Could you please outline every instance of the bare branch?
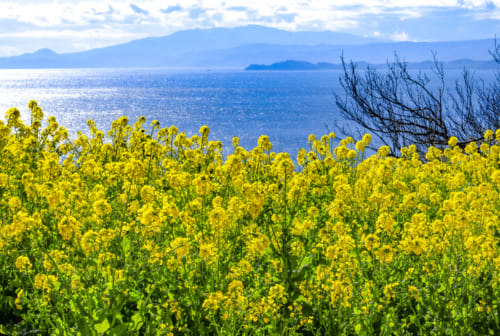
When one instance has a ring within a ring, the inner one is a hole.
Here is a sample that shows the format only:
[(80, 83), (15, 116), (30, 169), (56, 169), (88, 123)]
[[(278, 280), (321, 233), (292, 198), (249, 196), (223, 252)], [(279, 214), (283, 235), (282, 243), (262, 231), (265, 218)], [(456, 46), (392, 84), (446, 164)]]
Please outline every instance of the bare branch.
[[(444, 147), (451, 136), (458, 136), (460, 144), (465, 144), (475, 139), (481, 139), (486, 128), (496, 129), (500, 127), (500, 71), (496, 77), (496, 82), (486, 86), (483, 81), (477, 81), (470, 71), (464, 70), (461, 81), (456, 81), (454, 91), (447, 90), (443, 64), (438, 61), (435, 53), (431, 80), (426, 72), (413, 73), (409, 71), (406, 63), (400, 60), (396, 53), (394, 62), (387, 64), (387, 71), (382, 73), (369, 66), (364, 70), (359, 70), (354, 62), (347, 63), (342, 55), (341, 60), (344, 72), (340, 79), (340, 83), (345, 93), (344, 98), (335, 93), (336, 104), (345, 120), (355, 123), (362, 129), (379, 138), (380, 142), (391, 147), (393, 151), (414, 143), (422, 155), (429, 146)], [(489, 52), (495, 57), (500, 55), (500, 47), (495, 43), (495, 52)]]
[(492, 51), (491, 49), (488, 51), (495, 61), (500, 64), (500, 44), (497, 44), (497, 40), (495, 36), (494, 48)]

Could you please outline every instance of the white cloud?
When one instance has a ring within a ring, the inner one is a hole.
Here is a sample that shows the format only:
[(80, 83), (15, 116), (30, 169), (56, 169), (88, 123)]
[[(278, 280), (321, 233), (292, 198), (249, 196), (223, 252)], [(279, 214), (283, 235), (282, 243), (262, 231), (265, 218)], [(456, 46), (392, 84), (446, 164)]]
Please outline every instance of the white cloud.
[(17, 55), (21, 53), (22, 51), (19, 49), (15, 47), (10, 46), (0, 45), (0, 57), (4, 57)]
[(409, 41), (409, 37), (407, 33), (405, 32), (399, 32), (401, 33), (396, 33), (392, 35), (392, 39), (395, 41)]
[[(0, 50), (0, 56), (9, 54), (14, 50), (29, 51), (30, 45), (22, 45), (24, 38), (36, 37), (47, 41), (47, 47), (51, 47), (51, 41), (68, 39), (67, 48), (75, 50), (118, 43), (147, 36), (158, 36), (170, 34), (178, 30), (201, 27), (222, 26), (232, 27), (248, 24), (261, 24), (288, 30), (329, 30), (351, 32), (361, 35), (385, 37), (391, 36), (398, 40), (408, 40), (408, 33), (416, 40), (418, 34), (403, 27), (389, 29), (387, 22), (378, 25), (378, 20), (394, 20), (394, 24), (406, 21), (416, 22), (430, 13), (442, 12), (446, 15), (447, 11), (456, 10), (470, 11), (471, 20), (500, 20), (500, 0), (343, 0), (329, 1), (319, 1), (247, 0), (93, 0), (58, 0), (26, 1), (2, 0), (0, 4), (0, 20), (5, 19), (20, 23), (16, 30), (0, 29), (0, 37), (19, 39), (19, 43)], [(368, 16), (372, 22), (366, 22)], [(492, 35), (490, 31), (484, 34)]]
[(15, 38), (71, 38), (69, 37), (78, 38), (87, 38), (91, 37), (95, 39), (95, 38), (112, 40), (119, 39), (129, 38), (131, 35), (135, 38), (139, 38), (144, 37), (144, 34), (132, 34), (129, 32), (117, 30), (94, 29), (90, 29), (78, 31), (70, 30), (42, 30), (19, 32), (10, 34), (4, 32), (0, 33), (0, 38), (14, 37)]

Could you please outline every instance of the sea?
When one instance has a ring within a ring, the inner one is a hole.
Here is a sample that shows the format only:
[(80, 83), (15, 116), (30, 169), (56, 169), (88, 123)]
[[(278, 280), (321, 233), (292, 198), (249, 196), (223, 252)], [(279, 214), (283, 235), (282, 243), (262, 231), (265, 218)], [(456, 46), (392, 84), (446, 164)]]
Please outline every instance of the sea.
[[(160, 127), (177, 126), (179, 130), (189, 136), (197, 134), (201, 126), (206, 125), (210, 128), (209, 140), (221, 140), (224, 145), (223, 153), (228, 156), (232, 151), (231, 139), (235, 136), (239, 137), (240, 143), (248, 151), (256, 146), (260, 135), (268, 135), (275, 152), (288, 152), (294, 159), (300, 148), (310, 149), (307, 140), (309, 135), (314, 134), (318, 137), (331, 132), (342, 134), (341, 129), (349, 129), (349, 123), (342, 119), (335, 104), (335, 94), (344, 95), (339, 79), (342, 71), (249, 71), (229, 69), (26, 69), (0, 70), (0, 109), (2, 113), (16, 106), (27, 124), (31, 118), (27, 103), (34, 98), (42, 108), (46, 118), (51, 115), (75, 137), (78, 130), (88, 134), (87, 119), (93, 119), (100, 130), (108, 131), (113, 120), (126, 115), (132, 124), (141, 116), (147, 117), (146, 125), (155, 120), (160, 121)], [(454, 84), (454, 80), (460, 76), (460, 71), (453, 71), (448, 78), (450, 89)], [(490, 71), (478, 71), (479, 77), (494, 78)]]

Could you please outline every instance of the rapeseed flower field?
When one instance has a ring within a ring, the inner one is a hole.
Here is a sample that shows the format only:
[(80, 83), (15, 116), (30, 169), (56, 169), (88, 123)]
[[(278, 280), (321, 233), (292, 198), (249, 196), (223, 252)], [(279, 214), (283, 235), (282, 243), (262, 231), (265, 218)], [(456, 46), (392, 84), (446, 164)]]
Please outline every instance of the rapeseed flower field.
[(401, 149), (401, 157), (389, 156), (390, 149), (382, 146), (375, 155), (364, 154), (371, 140), (370, 134), (357, 141), (349, 137), (333, 146), (334, 133), (318, 138), (309, 136), (308, 150), (300, 150), (294, 161), (288, 153), (273, 153), (270, 139), (263, 135), (251, 151), (240, 147), (235, 137), (231, 154), (223, 158), (221, 142), (209, 140), (209, 128), (203, 125), (198, 135), (189, 137), (175, 127), (163, 128), (154, 120), (148, 127), (143, 116), (132, 125), (125, 116), (113, 122), (106, 134), (89, 119), (87, 136), (80, 131), (74, 141), (53, 116), (44, 121), (42, 109), (34, 101), (30, 101), (31, 123), (21, 121), (19, 109), (10, 109), (0, 127), (0, 334), (14, 335), (40, 334), (45, 335), (498, 335), (500, 331), (500, 227), (500, 130), (486, 130), (482, 144), (471, 143), (463, 149), (453, 137), (446, 148), (430, 148), (423, 159), (412, 145)]

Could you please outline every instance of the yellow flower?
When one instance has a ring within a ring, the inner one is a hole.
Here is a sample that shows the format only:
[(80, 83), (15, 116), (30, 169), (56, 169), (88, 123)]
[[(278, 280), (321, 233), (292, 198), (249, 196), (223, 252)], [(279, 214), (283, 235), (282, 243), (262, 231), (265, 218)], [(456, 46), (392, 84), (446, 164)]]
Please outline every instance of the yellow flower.
[(208, 261), (214, 257), (215, 255), (216, 257), (217, 249), (213, 243), (202, 243), (200, 244), (199, 253), (203, 260)]
[(9, 177), (7, 174), (1, 173), (0, 174), (0, 187), (6, 187), (8, 183)]
[(140, 223), (144, 225), (152, 225), (156, 218), (156, 213), (155, 209), (150, 206), (149, 203), (139, 210), (139, 216), (138, 218)]
[(347, 154), (347, 158), (351, 160), (355, 159), (357, 157), (357, 153), (356, 151), (351, 149)]
[(17, 296), (15, 300), (15, 303), (16, 309), (21, 310), (23, 309), (23, 307), (21, 303), (21, 301), (23, 294), (23, 289), (19, 289), (21, 290), (17, 293)]
[(81, 226), (80, 224), (74, 217), (70, 216), (64, 216), (58, 224), (58, 228), (59, 232), (64, 240), (70, 240), (72, 237), (74, 233), (79, 233), (78, 230), (79, 232)]
[(269, 297), (275, 301), (283, 304), (287, 302), (287, 295), (285, 289), (282, 285), (278, 284), (277, 284), (270, 288), (269, 293)]
[(205, 125), (200, 128), (199, 133), (202, 134), (203, 137), (208, 137), (210, 130), (208, 126)]
[(44, 291), (50, 292), (54, 289), (57, 283), (57, 277), (52, 275), (40, 274), (36, 274), (34, 278), (34, 287), (37, 289), (46, 290)]
[(172, 241), (170, 245), (172, 250), (176, 255), (178, 260), (188, 255), (191, 247), (191, 243), (189, 242), (187, 238), (181, 237), (177, 237)]
[(203, 175), (196, 177), (192, 182), (194, 186), (196, 191), (200, 196), (204, 196), (209, 195), (212, 189), (210, 179), (207, 175)]
[(419, 299), (419, 289), (417, 287), (410, 285), (408, 285), (408, 291), (411, 297), (418, 301)]
[(392, 262), (394, 252), (392, 247), (388, 245), (382, 245), (375, 253), (375, 255), (380, 262), (384, 263), (388, 263)]
[(28, 257), (20, 255), (16, 260), (15, 264), (16, 268), (22, 272), (27, 272), (31, 270), (32, 266), (32, 265)]
[(491, 129), (487, 129), (484, 134), (484, 139), (488, 141), (493, 139), (493, 131)]
[(172, 136), (174, 136), (178, 134), (178, 129), (177, 127), (172, 125), (168, 130), (168, 134)]
[(467, 154), (471, 154), (476, 152), (477, 150), (477, 144), (473, 141), (471, 142), (465, 147), (465, 151)]
[(391, 151), (389, 146), (382, 146), (378, 149), (377, 154), (378, 156), (382, 158), (387, 157)]
[(448, 141), (448, 145), (449, 147), (453, 147), (457, 145), (458, 141), (457, 137), (451, 137)]
[(112, 211), (112, 209), (110, 205), (107, 201), (106, 199), (100, 199), (96, 201), (95, 201), (93, 205), (93, 208), (97, 216), (104, 216), (111, 213)]
[(308, 211), (308, 215), (313, 217), (318, 215), (319, 213), (319, 211), (317, 207), (315, 206), (311, 206), (313, 207), (310, 207)]
[(15, 197), (11, 197), (8, 202), (9, 206), (13, 212), (21, 208), (21, 201), (18, 197), (14, 196)]
[(83, 284), (80, 279), (79, 279), (76, 278), (71, 280), (71, 289), (74, 291), (81, 291), (83, 288)]
[(304, 235), (308, 233), (313, 227), (314, 229), (314, 225), (313, 221), (309, 220), (310, 219), (302, 220), (298, 219), (294, 221), (294, 225), (292, 229), (292, 233), (295, 235)]
[(99, 250), (99, 240), (98, 233), (92, 230), (88, 230), (82, 237), (80, 243), (82, 249), (87, 256), (90, 252), (95, 252)]
[(487, 153), (489, 150), (489, 145), (486, 143), (482, 143), (480, 146), (480, 151), (483, 153)]
[(228, 227), (229, 223), (229, 218), (226, 211), (223, 208), (219, 207), (215, 207), (210, 211), (209, 218), (209, 223), (214, 230), (220, 234), (222, 232)]
[(218, 291), (214, 293), (210, 293), (206, 299), (204, 301), (202, 305), (202, 308), (210, 310), (217, 311), (225, 298), (224, 294), (220, 291)]
[(366, 145), (367, 144), (363, 141), (360, 141), (356, 142), (356, 143), (355, 147), (358, 152), (364, 152)]
[(394, 289), (396, 287), (400, 284), (398, 283), (394, 283), (392, 284), (387, 284), (384, 288), (384, 294), (388, 300), (395, 298), (396, 295)]
[(235, 137), (232, 138), (232, 143), (234, 147), (237, 147), (239, 143), (239, 138), (235, 136)]
[(247, 246), (249, 253), (263, 255), (270, 244), (269, 238), (267, 236), (263, 235), (257, 235), (259, 236), (253, 238), (249, 241), (247, 242)]
[(347, 146), (347, 145), (355, 143), (354, 139), (350, 136), (346, 137), (346, 138), (341, 140), (340, 143), (342, 145)]
[(263, 150), (268, 151), (272, 150), (272, 145), (267, 135), (263, 135), (259, 137), (258, 142), (258, 146), (263, 149)]
[(500, 186), (500, 169), (498, 169), (494, 171), (493, 172), (491, 175), (491, 180), (496, 184), (499, 186)]
[(369, 134), (364, 134), (362, 138), (362, 140), (365, 144), (366, 146), (370, 144), (372, 139), (372, 136)]
[(339, 160), (344, 159), (346, 158), (349, 151), (349, 149), (344, 145), (340, 145), (334, 149), (334, 153), (337, 159)]
[(419, 255), (423, 253), (423, 252), (427, 250), (427, 244), (426, 240), (425, 240), (420, 237), (417, 237), (413, 238), (408, 238), (402, 241), (401, 242), (403, 248), (408, 252), (412, 252), (417, 255)]
[(146, 119), (146, 117), (144, 116), (140, 116), (137, 120), (135, 124), (134, 123), (134, 128), (137, 129), (141, 128), (144, 123), (145, 123)]
[(244, 287), (243, 283), (239, 280), (233, 280), (228, 286), (228, 291), (231, 292), (242, 293), (244, 288)]
[(142, 199), (145, 203), (149, 203), (150, 202), (154, 199), (155, 189), (152, 187), (148, 185), (146, 185), (142, 187), (140, 193)]
[(151, 126), (153, 127), (153, 130), (159, 129), (160, 125), (160, 122), (157, 120), (153, 120), (150, 125)]
[(376, 222), (377, 232), (391, 232), (395, 223), (394, 219), (393, 218), (389, 213), (385, 212), (380, 214)]
[(372, 251), (370, 250), (375, 249), (379, 246), (379, 238), (377, 235), (373, 234), (369, 234), (365, 236), (364, 236), (363, 240), (366, 247), (368, 251)]

